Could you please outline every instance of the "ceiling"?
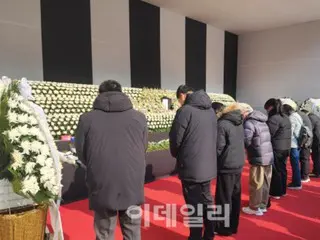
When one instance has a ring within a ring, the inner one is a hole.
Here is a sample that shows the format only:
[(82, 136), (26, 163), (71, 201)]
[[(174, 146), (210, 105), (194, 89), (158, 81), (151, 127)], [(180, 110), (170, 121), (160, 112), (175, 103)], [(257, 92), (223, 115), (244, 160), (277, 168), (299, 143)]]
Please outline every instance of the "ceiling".
[(144, 0), (144, 1), (170, 10), (191, 18), (210, 24), (219, 28), (239, 34), (247, 32), (265, 30), (280, 27), (293, 25), (305, 22), (315, 21), (320, 19), (320, 0)]

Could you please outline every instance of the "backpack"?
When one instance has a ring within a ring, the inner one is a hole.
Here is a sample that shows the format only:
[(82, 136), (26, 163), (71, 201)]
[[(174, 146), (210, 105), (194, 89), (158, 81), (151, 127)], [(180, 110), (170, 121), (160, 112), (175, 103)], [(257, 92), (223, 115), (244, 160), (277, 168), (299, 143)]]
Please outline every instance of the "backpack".
[(298, 140), (299, 146), (300, 147), (306, 148), (311, 147), (313, 139), (313, 134), (311, 130), (310, 130), (308, 126), (304, 125), (302, 125), (299, 138)]

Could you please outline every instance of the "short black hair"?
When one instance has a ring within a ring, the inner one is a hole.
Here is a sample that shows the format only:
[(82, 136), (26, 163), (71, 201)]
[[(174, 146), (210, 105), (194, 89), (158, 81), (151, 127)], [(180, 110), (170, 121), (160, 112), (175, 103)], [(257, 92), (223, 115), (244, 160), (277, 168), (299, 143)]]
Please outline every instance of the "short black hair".
[(283, 112), (283, 108), (282, 103), (280, 99), (270, 98), (272, 99), (270, 99), (265, 103), (264, 108), (266, 110), (268, 110), (271, 106), (272, 108), (272, 109), (269, 114), (269, 116), (275, 115), (276, 114), (280, 114), (282, 117), (284, 113)]
[(121, 84), (114, 80), (107, 80), (100, 84), (99, 89), (99, 91), (100, 95), (101, 93), (113, 91), (114, 92), (122, 92), (122, 88)]
[(225, 108), (225, 105), (219, 102), (213, 102), (212, 104), (212, 108), (213, 108), (215, 112), (219, 112)]
[(192, 88), (186, 85), (180, 85), (177, 90), (176, 93), (176, 97), (179, 98), (181, 94), (187, 94), (188, 92), (192, 92), (193, 90)]

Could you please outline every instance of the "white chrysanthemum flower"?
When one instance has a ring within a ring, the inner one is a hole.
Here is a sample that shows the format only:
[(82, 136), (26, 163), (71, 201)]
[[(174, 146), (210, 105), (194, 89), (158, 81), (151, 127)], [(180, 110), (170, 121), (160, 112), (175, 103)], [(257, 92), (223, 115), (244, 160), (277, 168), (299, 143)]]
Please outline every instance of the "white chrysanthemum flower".
[(40, 169), (41, 176), (42, 174), (43, 179), (46, 179), (46, 181), (52, 179), (50, 178), (55, 178), (55, 170), (51, 167), (50, 167), (45, 166)]
[(15, 129), (13, 129), (7, 132), (8, 137), (11, 142), (14, 142), (19, 140), (20, 134), (20, 133), (16, 127)]
[(46, 167), (53, 167), (53, 159), (51, 158), (47, 158), (45, 164)]
[(29, 135), (36, 136), (38, 135), (39, 131), (39, 129), (35, 127), (31, 127), (29, 130)]
[(46, 155), (50, 156), (48, 155), (50, 155), (50, 151), (48, 146), (45, 144), (46, 145), (42, 145), (40, 149), (41, 154)]
[(18, 119), (18, 114), (14, 113), (16, 112), (8, 111), (8, 119), (10, 123), (17, 123)]
[(28, 115), (24, 114), (19, 114), (18, 117), (18, 122), (24, 124), (24, 123), (28, 123), (29, 122), (29, 118)]
[(38, 141), (35, 141), (31, 142), (30, 150), (35, 153), (39, 153), (41, 150), (43, 146), (44, 145), (40, 142)]
[(45, 166), (46, 164), (47, 156), (42, 154), (40, 156), (39, 154), (36, 158), (37, 165), (38, 164), (42, 166)]
[(35, 176), (29, 176), (25, 178), (22, 183), (22, 192), (27, 195), (29, 193), (33, 195), (35, 195), (39, 192), (40, 188), (38, 184), (37, 179)]
[(25, 167), (25, 171), (27, 174), (31, 174), (33, 171), (36, 164), (37, 163), (32, 162), (28, 162)]
[(22, 167), (23, 163), (23, 157), (22, 153), (18, 152), (20, 151), (15, 150), (14, 151), (11, 155), (13, 160), (13, 163), (11, 167), (15, 170), (18, 170), (16, 169)]
[(8, 104), (9, 108), (13, 109), (17, 108), (19, 104), (17, 100), (13, 99), (9, 99), (8, 102)]
[(30, 118), (29, 119), (28, 123), (31, 125), (37, 125), (38, 123), (37, 119), (32, 115), (28, 117)]
[(30, 153), (31, 143), (28, 141), (22, 141), (21, 143), (21, 147), (23, 150), (23, 154), (29, 154)]
[(21, 135), (25, 136), (29, 135), (29, 127), (28, 129), (27, 125), (22, 126), (18, 127), (18, 130)]

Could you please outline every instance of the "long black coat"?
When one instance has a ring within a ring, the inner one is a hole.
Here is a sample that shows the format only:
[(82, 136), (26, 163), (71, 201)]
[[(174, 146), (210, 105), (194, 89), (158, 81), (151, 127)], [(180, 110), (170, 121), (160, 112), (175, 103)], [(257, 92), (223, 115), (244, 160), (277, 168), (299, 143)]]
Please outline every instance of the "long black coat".
[(272, 145), (271, 141), (271, 137), (268, 125), (266, 123), (268, 119), (266, 115), (258, 111), (254, 111), (249, 114), (245, 120), (244, 124), (245, 136), (245, 145), (247, 150), (249, 163), (252, 165), (265, 166), (273, 164), (274, 157)]
[(218, 168), (218, 173), (241, 173), (245, 162), (245, 153), (244, 136), (243, 119), (240, 110), (235, 109), (231, 106), (225, 109), (221, 117), (218, 122), (217, 148)]
[(141, 205), (144, 201), (144, 183), (146, 159), (147, 138), (148, 134), (146, 118), (143, 114), (133, 109), (132, 104), (128, 97), (124, 94), (119, 92), (107, 92), (99, 95), (94, 103), (94, 110), (84, 114), (81, 116), (76, 134), (76, 145), (77, 153), (80, 159), (87, 167), (86, 179), (89, 190), (89, 196), (90, 208), (95, 211), (112, 210), (125, 210), (132, 205)]
[(280, 114), (276, 114), (270, 113), (269, 116), (267, 123), (270, 131), (273, 150), (290, 150), (291, 148), (291, 138), (292, 132), (291, 127), (291, 123), (288, 117), (286, 116), (281, 116)]
[(211, 107), (211, 101), (208, 95), (203, 91), (198, 91), (188, 96), (185, 104), (178, 110), (169, 135), (170, 137), (170, 148), (172, 156), (177, 159), (177, 168), (180, 180), (195, 182), (203, 182), (211, 180), (217, 176), (217, 162), (216, 153), (214, 149), (216, 145), (217, 125), (216, 115)]

